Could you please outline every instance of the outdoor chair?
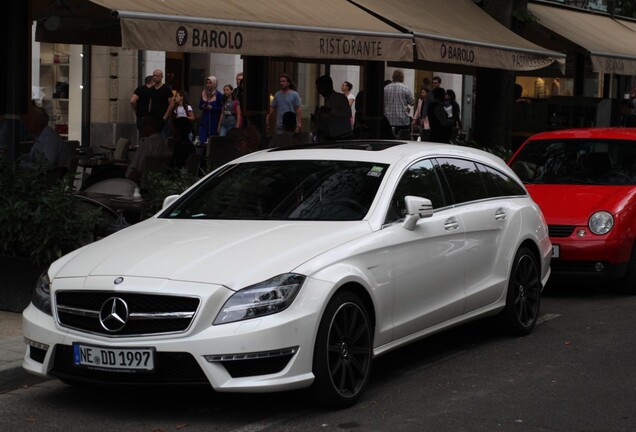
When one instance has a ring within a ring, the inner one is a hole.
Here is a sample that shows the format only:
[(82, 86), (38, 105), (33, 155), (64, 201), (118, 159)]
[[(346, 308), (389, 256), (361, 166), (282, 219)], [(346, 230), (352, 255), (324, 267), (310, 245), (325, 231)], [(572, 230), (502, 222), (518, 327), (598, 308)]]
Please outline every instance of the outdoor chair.
[(87, 187), (84, 192), (101, 193), (122, 196), (132, 196), (135, 188), (137, 186), (135, 182), (131, 180), (123, 178), (111, 178), (99, 182)]

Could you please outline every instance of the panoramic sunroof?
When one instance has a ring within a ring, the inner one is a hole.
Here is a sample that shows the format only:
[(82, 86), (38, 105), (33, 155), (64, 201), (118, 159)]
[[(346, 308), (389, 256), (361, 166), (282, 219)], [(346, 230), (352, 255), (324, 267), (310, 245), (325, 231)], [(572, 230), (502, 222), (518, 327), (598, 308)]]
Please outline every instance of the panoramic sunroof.
[(349, 141), (343, 141), (319, 143), (312, 143), (273, 148), (273, 149), (268, 150), (274, 152), (281, 151), (309, 149), (344, 149), (351, 150), (374, 151), (381, 151), (399, 145), (407, 144), (403, 141), (386, 141), (354, 140)]

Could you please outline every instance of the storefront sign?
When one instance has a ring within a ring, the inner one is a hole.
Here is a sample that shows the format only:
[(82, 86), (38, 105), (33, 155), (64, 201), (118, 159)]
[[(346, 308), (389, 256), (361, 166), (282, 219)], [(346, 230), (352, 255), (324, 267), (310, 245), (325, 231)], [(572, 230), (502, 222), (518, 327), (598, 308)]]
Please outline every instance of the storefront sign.
[(501, 48), (452, 42), (416, 36), (416, 45), (419, 58), (426, 61), (478, 67), (483, 67), (519, 71), (527, 71), (534, 70), (549, 66), (556, 62), (560, 68), (564, 69), (564, 59), (558, 59), (552, 56)]
[(594, 72), (610, 74), (631, 75), (636, 75), (636, 59), (632, 59), (616, 57), (612, 57), (596, 55), (590, 55)]
[(412, 37), (408, 35), (369, 35), (330, 33), (259, 27), (226, 26), (191, 23), (181, 23), (142, 19), (121, 19), (123, 47), (147, 50), (177, 51), (194, 53), (201, 52), (215, 52), (247, 55), (328, 59), (395, 61), (412, 61)]

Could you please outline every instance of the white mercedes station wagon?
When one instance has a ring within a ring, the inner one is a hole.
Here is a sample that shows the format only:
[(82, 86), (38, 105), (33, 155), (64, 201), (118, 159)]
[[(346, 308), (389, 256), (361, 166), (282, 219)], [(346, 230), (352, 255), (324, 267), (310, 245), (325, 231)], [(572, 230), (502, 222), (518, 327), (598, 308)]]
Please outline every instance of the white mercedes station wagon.
[(413, 341), (479, 317), (499, 315), (502, 327), (515, 335), (529, 334), (537, 320), (542, 289), (550, 274), (551, 245), (543, 215), (513, 171), (492, 154), (461, 146), (381, 141), (352, 141), (264, 150), (235, 160), (211, 173), (181, 195), (166, 198), (163, 210), (153, 217), (64, 256), (52, 264), (38, 282), (31, 305), (23, 312), (23, 328), (27, 349), (23, 365), (28, 372), (55, 377), (69, 384), (205, 384), (220, 392), (270, 392), (310, 387), (319, 402), (341, 408), (357, 402), (366, 385), (374, 358)]

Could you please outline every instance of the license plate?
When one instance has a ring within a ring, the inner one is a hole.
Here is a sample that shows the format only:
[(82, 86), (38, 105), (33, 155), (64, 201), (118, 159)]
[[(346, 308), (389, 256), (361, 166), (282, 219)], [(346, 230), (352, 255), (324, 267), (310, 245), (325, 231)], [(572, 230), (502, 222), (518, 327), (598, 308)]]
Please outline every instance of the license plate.
[(559, 258), (560, 252), (559, 245), (552, 245), (552, 258)]
[(73, 346), (73, 363), (77, 366), (103, 370), (122, 371), (130, 371), (141, 372), (153, 371), (155, 367), (154, 362), (155, 352), (155, 348), (113, 348), (74, 343)]

